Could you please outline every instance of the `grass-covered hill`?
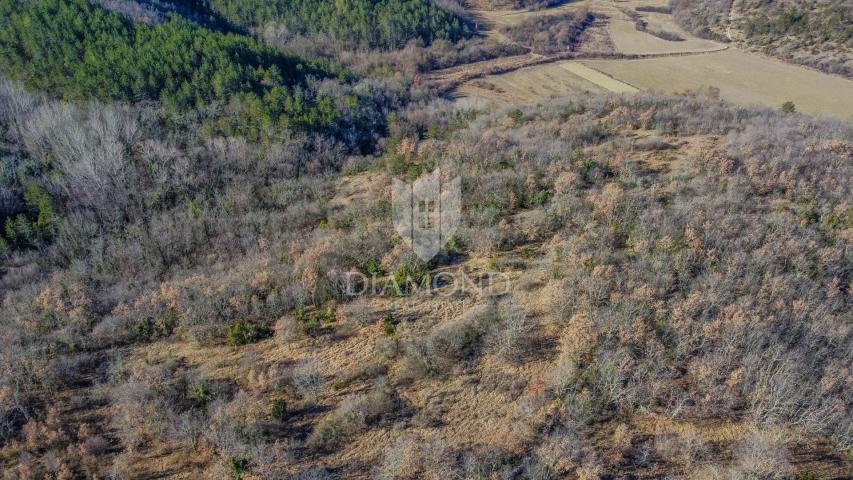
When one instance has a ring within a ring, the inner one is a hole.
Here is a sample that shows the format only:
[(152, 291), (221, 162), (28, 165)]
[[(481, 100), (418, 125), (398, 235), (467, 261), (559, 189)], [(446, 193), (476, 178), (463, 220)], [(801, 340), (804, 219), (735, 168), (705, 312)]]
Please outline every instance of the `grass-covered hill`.
[[(4, 216), (19, 210), (45, 238), (19, 245), (15, 218), (3, 257), (1, 457), (16, 478), (77, 475), (291, 478), (594, 478), (604, 475), (699, 478), (834, 478), (849, 472), (851, 387), (846, 369), (850, 363), (850, 186), (853, 133), (849, 124), (731, 106), (706, 97), (604, 96), (556, 102), (547, 106), (480, 112), (439, 102), (397, 112), (385, 155), (348, 158), (342, 150), (316, 153), (298, 142), (264, 145), (233, 137), (184, 138), (170, 135), (142, 107), (76, 106), (34, 96), (4, 83), (0, 103), (4, 149), (3, 192), (12, 187), (21, 197), (4, 197)], [(414, 177), (435, 166), (462, 174), (465, 226), (452, 242), (450, 253), (427, 265), (409, 258), (390, 224), (390, 175)], [(497, 298), (475, 289), (447, 296), (418, 291), (413, 285), (359, 298), (346, 296), (344, 271), (421, 282), (440, 271), (462, 267), (473, 278), (500, 271), (507, 293)]]
[[(853, 470), (851, 279), (853, 228), (853, 126), (849, 121), (814, 118), (794, 111), (736, 107), (708, 94), (584, 94), (525, 106), (495, 107), (437, 97), (418, 72), (520, 51), (470, 34), (454, 4), (425, 0), (211, 3), (119, 0), (0, 0), (0, 479), (155, 478), (262, 480), (393, 479), (785, 479), (848, 478)], [(462, 225), (435, 260), (416, 259), (392, 226), (392, 178), (414, 180), (435, 170), (462, 177)], [(522, 44), (532, 34), (537, 51), (573, 49), (590, 16), (580, 13), (524, 22), (502, 33)], [(356, 274), (376, 280), (375, 289), (347, 282)]]

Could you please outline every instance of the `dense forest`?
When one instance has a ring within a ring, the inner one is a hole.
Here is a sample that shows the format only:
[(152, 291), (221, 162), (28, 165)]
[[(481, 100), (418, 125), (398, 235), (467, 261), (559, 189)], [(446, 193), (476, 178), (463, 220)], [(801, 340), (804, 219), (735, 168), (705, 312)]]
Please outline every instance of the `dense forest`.
[(268, 0), (203, 0), (202, 4), (208, 9), (237, 25), (248, 27), (263, 27), (272, 22), (286, 28), (292, 33), (330, 36), (342, 45), (390, 49), (403, 47), (408, 41), (415, 39), (427, 44), (439, 39), (453, 41), (472, 36), (474, 32), (474, 25), (456, 11), (450, 11), (429, 0), (296, 0), (290, 1)]
[(180, 0), (168, 1), (100, 0), (100, 4), (108, 9), (119, 12), (132, 19), (151, 24), (164, 22), (170, 14), (177, 14), (209, 27), (242, 33), (259, 32), (269, 29), (283, 30), (289, 35), (301, 35), (320, 40), (333, 42), (342, 48), (375, 49), (385, 50), (401, 48), (411, 41), (426, 46), (437, 40), (454, 42), (475, 35), (475, 26), (462, 7), (451, 0), (439, 3), (429, 0), (299, 0), (295, 1), (261, 0), (240, 1), (232, 0)]
[(236, 111), (238, 120), (223, 126), (225, 131), (232, 131), (254, 137), (266, 129), (331, 127), (338, 115), (332, 99), (313, 93), (305, 81), (310, 76), (320, 78), (332, 76), (323, 66), (278, 52), (248, 37), (211, 31), (177, 17), (158, 25), (132, 24), (119, 15), (91, 5), (85, 0), (53, 0), (42, 2), (23, 2), (4, 0), (0, 4), (0, 54), (4, 59), (2, 73), (41, 90), (51, 92), (68, 99), (90, 98), (131, 101), (158, 100), (168, 107), (183, 111), (217, 104)]

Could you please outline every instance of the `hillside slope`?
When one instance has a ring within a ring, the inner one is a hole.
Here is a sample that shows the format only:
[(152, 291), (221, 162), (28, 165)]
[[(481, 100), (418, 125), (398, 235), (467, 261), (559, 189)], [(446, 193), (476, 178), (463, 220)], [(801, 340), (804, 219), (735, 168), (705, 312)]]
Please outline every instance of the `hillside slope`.
[(779, 1), (757, 0), (704, 0), (699, 2), (686, 0), (672, 0), (670, 4), (676, 19), (682, 26), (701, 36), (732, 41), (749, 49), (781, 58), (792, 62), (817, 68), (823, 71), (853, 78), (853, 4), (847, 1), (819, 0), (785, 0)]
[[(134, 135), (112, 137), (127, 154), (116, 162), (148, 162), (168, 183), (127, 183), (131, 197), (154, 198), (158, 189), (178, 193), (203, 180), (181, 167), (190, 150), (231, 152), (201, 158), (222, 171), (222, 193), (152, 211), (150, 236), (116, 216), (112, 227), (77, 245), (74, 263), (60, 257), (87, 229), (70, 230), (78, 217), (101, 223), (107, 214), (94, 197), (61, 196), (53, 207), (64, 216), (47, 257), (16, 254), (5, 261), (2, 351), (4, 444), (0, 454), (12, 478), (110, 473), (118, 478), (842, 478), (850, 473), (852, 340), (849, 324), (853, 131), (849, 124), (738, 108), (711, 98), (597, 96), (525, 109), (479, 113), (439, 104), (398, 114), (387, 153), (379, 158), (353, 158), (341, 178), (310, 175), (289, 179), (249, 147), (222, 138), (198, 145), (156, 145), (151, 124), (138, 123)], [(432, 164), (462, 175), (465, 224), (447, 255), (426, 266), (406, 254), (390, 224), (388, 185), (392, 174), (414, 177)], [(28, 141), (25, 128), (44, 108), (69, 108), (30, 99), (8, 86), (1, 100), (4, 135), (10, 147), (34, 158), (42, 147), (61, 160), (63, 149), (78, 142), (62, 133), (74, 124), (58, 124), (52, 130), (72, 144)], [(345, 271), (398, 280), (397, 287), (356, 297), (347, 295)], [(98, 107), (72, 114), (103, 132)], [(432, 293), (403, 281), (444, 278)], [(473, 279), (464, 291), (448, 275)]]
[[(541, 11), (549, 1), (481, 1), (477, 4), (525, 9), (470, 12), (481, 30), (475, 35), (461, 7), (449, 0), (97, 0), (0, 0), (0, 479), (5, 480), (143, 479), (280, 480), (374, 479), (378, 480), (853, 479), (853, 129), (845, 96), (853, 82), (695, 36), (678, 26), (661, 2), (595, 0)], [(405, 237), (417, 220), (418, 230), (441, 225), (441, 250), (429, 259), (416, 256)], [(436, 181), (451, 186), (442, 196), (406, 198), (401, 182)], [(707, 32), (739, 17), (726, 3)], [(800, 112), (835, 113), (838, 118), (813, 117)]]

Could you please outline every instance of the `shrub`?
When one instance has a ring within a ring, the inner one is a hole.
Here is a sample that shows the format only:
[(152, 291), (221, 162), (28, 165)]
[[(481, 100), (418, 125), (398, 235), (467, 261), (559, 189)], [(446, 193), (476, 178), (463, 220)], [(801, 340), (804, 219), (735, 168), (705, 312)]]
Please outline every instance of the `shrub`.
[(404, 434), (385, 448), (382, 464), (376, 469), (375, 475), (378, 480), (389, 480), (440, 479), (461, 478), (456, 457), (444, 438), (437, 434), (433, 434), (425, 437), (409, 434)]
[(523, 118), (523, 112), (519, 109), (514, 109), (507, 114), (508, 118), (512, 120), (514, 124), (520, 124)]
[(735, 449), (736, 467), (741, 475), (759, 478), (790, 478), (792, 468), (790, 462), (789, 454), (780, 439), (771, 433), (756, 430), (750, 433), (748, 437)]
[(524, 204), (524, 206), (529, 207), (540, 207), (545, 205), (548, 201), (550, 194), (549, 190), (543, 189), (536, 190), (532, 190), (527, 192)]
[(366, 274), (370, 276), (378, 276), (384, 273), (381, 266), (381, 262), (375, 258), (370, 258), (365, 264), (363, 269)]
[(372, 391), (364, 395), (347, 397), (335, 410), (321, 419), (311, 437), (312, 443), (328, 446), (332, 446), (366, 429), (370, 424), (386, 414), (392, 412), (397, 404), (397, 398), (394, 389), (386, 381), (380, 380)]
[[(4, 226), (4, 231), (6, 238), (19, 248), (37, 246), (49, 240), (56, 231), (60, 217), (54, 200), (48, 192), (37, 182), (31, 179), (26, 186), (23, 197), (27, 211), (14, 216), (14, 221), (12, 215), (7, 217)], [(4, 239), (2, 244), (7, 245)]]
[(245, 321), (237, 321), (228, 327), (226, 334), (226, 341), (229, 346), (239, 346), (257, 342), (271, 336), (273, 332), (269, 327), (263, 325), (259, 325), (253, 322)]
[(92, 435), (84, 440), (81, 446), (81, 453), (91, 456), (97, 456), (101, 455), (108, 450), (110, 445), (108, 440), (104, 437), (100, 435)]
[(684, 41), (686, 39), (677, 33), (669, 31), (663, 30), (647, 30), (648, 33), (664, 40), (676, 42)]
[(133, 326), (133, 331), (138, 339), (145, 341), (150, 341), (156, 339), (169, 337), (174, 331), (178, 324), (179, 319), (177, 311), (173, 308), (167, 308), (161, 317), (154, 318), (148, 317), (139, 319)]
[(198, 404), (204, 405), (209, 401), (211, 396), (209, 380), (203, 379), (192, 386), (190, 397), (192, 400)]
[(234, 480), (240, 480), (243, 474), (247, 469), (249, 465), (249, 459), (243, 456), (231, 456), (229, 459), (229, 464), (230, 470)]
[(792, 113), (796, 112), (796, 107), (794, 103), (790, 101), (787, 101), (782, 104), (781, 109), (784, 113)]
[(294, 370), (292, 382), (297, 391), (306, 403), (312, 404), (316, 401), (325, 380), (320, 370), (318, 362), (314, 359), (302, 361)]
[(793, 480), (817, 480), (817, 476), (814, 472), (810, 471), (801, 471), (796, 474), (793, 478)]
[(458, 252), (463, 249), (465, 245), (461, 237), (457, 235), (451, 235), (448, 241), (446, 246), (448, 253), (453, 254)]
[(280, 422), (284, 422), (287, 418), (288, 413), (287, 406), (287, 401), (282, 398), (277, 398), (273, 400), (271, 408), (271, 414), (274, 419)]
[(319, 467), (314, 467), (304, 470), (289, 478), (289, 480), (331, 480), (331, 476), (325, 468)]
[(396, 327), (399, 321), (394, 318), (392, 314), (388, 313), (390, 314), (383, 315), (382, 320), (383, 329), (386, 336), (391, 337), (396, 336)]
[(530, 339), (530, 335), (533, 329), (533, 324), (528, 318), (527, 314), (510, 303), (506, 302), (498, 307), (498, 328), (495, 337), (495, 344), (500, 355), (509, 360), (517, 360), (519, 356), (526, 348)]
[(311, 311), (307, 311), (301, 307), (296, 310), (295, 315), (296, 320), (302, 327), (303, 333), (312, 336), (319, 334), (320, 330), (324, 324), (331, 323), (337, 319), (336, 306), (335, 302), (330, 302), (324, 307)]
[(460, 317), (433, 330), (426, 339), (408, 344), (406, 350), (401, 374), (406, 380), (431, 375), (440, 375), (445, 373), (457, 363), (473, 360), (478, 354), (484, 338), (496, 322), (497, 318), (494, 305), (482, 305), (471, 308)]
[(420, 287), (425, 287), (429, 285), (430, 279), (430, 273), (426, 263), (414, 256), (410, 256), (401, 264), (397, 268), (394, 273), (392, 281), (396, 294), (402, 296), (412, 293)]
[(703, 461), (709, 450), (709, 446), (702, 433), (699, 429), (688, 424), (682, 427), (677, 431), (662, 431), (658, 432), (655, 438), (655, 447), (658, 454), (665, 460), (683, 465), (688, 468), (692, 468), (699, 462)]

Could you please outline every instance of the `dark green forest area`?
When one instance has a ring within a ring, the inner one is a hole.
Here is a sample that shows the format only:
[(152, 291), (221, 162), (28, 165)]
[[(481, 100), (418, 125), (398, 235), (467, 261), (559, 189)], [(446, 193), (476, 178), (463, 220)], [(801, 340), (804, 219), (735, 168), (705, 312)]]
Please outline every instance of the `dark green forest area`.
[(295, 0), (291, 1), (271, 0), (198, 0), (198, 4), (240, 27), (262, 27), (270, 22), (281, 24), (294, 33), (309, 35), (325, 34), (350, 47), (354, 46), (387, 49), (400, 48), (413, 39), (428, 44), (438, 39), (453, 41), (472, 36), (475, 29), (470, 22), (460, 16), (441, 7), (429, 0)]
[[(222, 136), (263, 143), (272, 150), (283, 142), (295, 142), (321, 159), (325, 152), (366, 152), (375, 148), (377, 138), (384, 134), (387, 114), (406, 101), (406, 81), (359, 79), (332, 60), (306, 58), (271, 47), (248, 35), (206, 28), (173, 13), (167, 21), (151, 25), (133, 20), (82, 0), (48, 0), (37, 2), (0, 0), (0, 75), (20, 82), (33, 92), (72, 102), (101, 101), (135, 105), (155, 118), (151, 128), (163, 128), (163, 134), (213, 139)], [(28, 158), (12, 143), (4, 145), (0, 137), (2, 196), (0, 200), (0, 250), (40, 248), (51, 241), (65, 210), (50, 179), (60, 174), (54, 157)]]
[(177, 17), (158, 25), (133, 24), (119, 15), (91, 5), (85, 0), (50, 0), (42, 2), (19, 2), (15, 0), (2, 0), (0, 6), (0, 52), (2, 73), (31, 87), (68, 99), (91, 98), (128, 101), (157, 100), (168, 108), (181, 111), (213, 105), (225, 105), (234, 113), (231, 120), (220, 125), (225, 132), (256, 137), (265, 129), (298, 128), (327, 128), (336, 120), (337, 112), (330, 98), (315, 95), (306, 86), (306, 76), (325, 77), (343, 74), (323, 65), (279, 52), (249, 37), (209, 30)]

